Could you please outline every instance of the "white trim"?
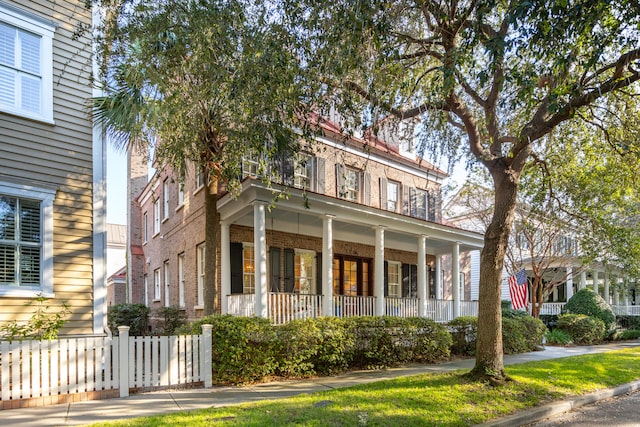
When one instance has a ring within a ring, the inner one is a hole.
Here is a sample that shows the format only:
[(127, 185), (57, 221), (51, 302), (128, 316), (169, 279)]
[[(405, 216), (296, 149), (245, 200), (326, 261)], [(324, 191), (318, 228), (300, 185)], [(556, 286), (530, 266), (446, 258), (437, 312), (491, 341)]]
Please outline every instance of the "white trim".
[(26, 184), (15, 183), (2, 181), (0, 184), (0, 194), (21, 198), (38, 199), (41, 203), (42, 250), (40, 287), (36, 288), (28, 288), (24, 287), (17, 289), (9, 289), (9, 287), (0, 287), (0, 297), (23, 297), (27, 298), (36, 297), (41, 295), (48, 298), (54, 298), (53, 251), (53, 231), (54, 227), (53, 214), (53, 203), (55, 196), (56, 190), (36, 187)]
[(54, 125), (53, 110), (53, 40), (56, 27), (52, 22), (46, 21), (12, 6), (0, 2), (0, 20), (12, 26), (35, 34), (40, 37), (40, 46), (41, 50), (40, 55), (41, 98), (40, 103), (41, 113), (39, 114), (5, 106), (0, 106), (0, 111), (14, 115), (43, 122)]
[[(104, 128), (98, 122), (93, 122), (92, 139), (93, 167), (93, 272), (93, 286), (94, 290), (93, 307), (93, 327), (94, 333), (99, 334), (107, 330), (107, 266), (106, 255), (107, 251), (106, 212), (107, 208), (106, 203), (106, 164), (107, 160), (106, 151), (106, 142)], [(99, 78), (99, 66), (96, 55), (92, 55), (92, 73), (96, 82)], [(101, 22), (100, 8), (95, 5), (91, 9), (93, 23)], [(97, 97), (104, 94), (102, 90), (95, 86), (92, 90), (92, 96)], [(93, 53), (95, 50), (97, 37), (92, 37)], [(98, 36), (97, 32), (94, 28), (94, 36)]]
[(412, 167), (371, 153), (366, 153), (342, 143), (337, 143), (326, 137), (315, 137), (318, 141), (331, 147), (361, 157), (363, 157), (381, 164), (418, 177), (423, 178), (433, 177), (438, 183), (447, 177), (436, 171), (432, 170), (421, 169), (417, 167)]

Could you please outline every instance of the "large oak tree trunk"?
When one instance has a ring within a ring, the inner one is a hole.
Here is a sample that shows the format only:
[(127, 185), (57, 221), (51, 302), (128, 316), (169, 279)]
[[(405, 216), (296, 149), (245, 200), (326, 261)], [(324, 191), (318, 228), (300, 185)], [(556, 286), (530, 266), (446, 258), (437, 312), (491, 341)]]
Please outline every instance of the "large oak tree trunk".
[(495, 200), (493, 216), (485, 234), (484, 247), (481, 253), (480, 274), (480, 287), (476, 356), (476, 363), (471, 373), (472, 376), (500, 381), (505, 379), (503, 360), (501, 296), (501, 287), (504, 259), (515, 212), (518, 182), (511, 169), (495, 166), (490, 169), (494, 182)]
[(203, 292), (204, 304), (204, 315), (210, 315), (215, 313), (216, 301), (217, 253), (217, 248), (218, 244), (217, 239), (218, 215), (217, 208), (217, 183), (214, 179), (214, 182), (207, 185), (205, 199), (205, 275)]

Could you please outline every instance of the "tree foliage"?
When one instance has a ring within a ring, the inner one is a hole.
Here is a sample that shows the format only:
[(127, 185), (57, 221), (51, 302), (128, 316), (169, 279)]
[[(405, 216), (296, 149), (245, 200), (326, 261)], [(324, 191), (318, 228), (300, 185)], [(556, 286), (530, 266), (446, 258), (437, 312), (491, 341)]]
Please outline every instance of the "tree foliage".
[(179, 174), (184, 173), (186, 160), (207, 167), (210, 180), (237, 183), (242, 157), (260, 155), (268, 158), (296, 149), (299, 141), (293, 126), (301, 113), (303, 94), (297, 80), (298, 61), (290, 47), (294, 41), (291, 34), (270, 20), (270, 10), (265, 6), (249, 0), (211, 1), (104, 0), (99, 3), (106, 12), (99, 45), (106, 95), (94, 100), (94, 112), (123, 145), (132, 141), (155, 148), (154, 154), (159, 165), (169, 164)]
[(631, 1), (559, 0), (507, 1), (502, 0), (404, 1), (372, 0), (281, 0), (289, 30), (306, 43), (300, 53), (303, 61), (325, 84), (315, 98), (320, 106), (324, 100), (339, 105), (342, 112), (353, 111), (352, 123), (375, 128), (380, 119), (392, 115), (399, 121), (419, 117), (423, 123), (420, 141), (425, 150), (448, 153), (469, 152), (486, 167), (493, 181), (495, 199), (493, 216), (485, 235), (485, 244), (481, 257), (479, 327), (475, 374), (499, 380), (504, 378), (500, 329), (500, 282), (505, 252), (512, 226), (521, 177), (526, 165), (537, 157), (551, 133), (566, 123), (577, 121), (587, 111), (597, 114), (596, 107), (618, 95), (625, 98), (638, 89), (640, 49), (637, 44), (640, 18), (637, 3)]

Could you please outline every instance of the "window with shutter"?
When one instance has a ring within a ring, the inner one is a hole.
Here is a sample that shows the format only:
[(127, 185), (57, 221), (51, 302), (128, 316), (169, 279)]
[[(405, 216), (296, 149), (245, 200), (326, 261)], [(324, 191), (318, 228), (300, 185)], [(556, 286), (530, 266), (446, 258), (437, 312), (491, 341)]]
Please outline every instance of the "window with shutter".
[(25, 13), (20, 13), (18, 9), (0, 4), (0, 110), (6, 112), (48, 122), (53, 122), (53, 94), (52, 41), (55, 28), (53, 24)]
[(55, 192), (49, 190), (32, 192), (23, 190), (20, 185), (6, 184), (0, 183), (0, 296), (19, 296), (30, 297), (39, 295), (52, 296), (53, 292), (53, 227), (52, 208)]

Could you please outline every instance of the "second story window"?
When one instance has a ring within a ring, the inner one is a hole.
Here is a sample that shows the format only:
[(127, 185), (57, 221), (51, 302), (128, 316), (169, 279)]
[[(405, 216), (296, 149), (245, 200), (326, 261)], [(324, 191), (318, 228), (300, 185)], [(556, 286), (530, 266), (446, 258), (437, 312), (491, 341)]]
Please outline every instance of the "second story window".
[(158, 200), (156, 200), (153, 204), (154, 221), (153, 222), (153, 235), (154, 235), (160, 232), (160, 205)]
[(386, 185), (386, 209), (393, 212), (397, 212), (399, 207), (399, 183), (392, 181), (388, 181)]
[(253, 177), (259, 177), (259, 170), (260, 164), (257, 156), (247, 156), (243, 157), (242, 164), (242, 174), (243, 178), (250, 176)]
[(202, 168), (197, 168), (198, 172), (196, 176), (196, 189), (203, 187), (205, 182), (204, 173), (202, 169)]
[(163, 181), (163, 219), (168, 219), (169, 215), (169, 187), (168, 180)]
[(356, 201), (356, 202), (360, 200), (361, 184), (361, 171), (351, 168), (347, 168), (345, 171), (344, 192), (344, 198), (351, 201)]
[(410, 216), (421, 219), (426, 219), (427, 209), (427, 192), (423, 190), (415, 188), (411, 188), (409, 194), (410, 192)]
[(294, 186), (301, 189), (310, 190), (312, 189), (313, 177), (313, 158), (311, 155), (300, 153), (296, 157), (294, 168)]
[(184, 203), (184, 183), (178, 183), (178, 207), (183, 205)]
[(52, 41), (55, 29), (53, 24), (46, 21), (24, 15), (12, 8), (5, 8), (0, 2), (0, 110), (43, 121), (53, 122), (53, 79), (52, 56)]
[(148, 215), (146, 211), (143, 215), (143, 225), (142, 223), (143, 229), (143, 242), (147, 242), (148, 240)]

